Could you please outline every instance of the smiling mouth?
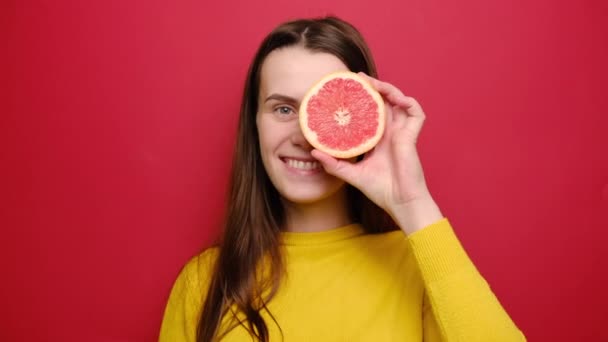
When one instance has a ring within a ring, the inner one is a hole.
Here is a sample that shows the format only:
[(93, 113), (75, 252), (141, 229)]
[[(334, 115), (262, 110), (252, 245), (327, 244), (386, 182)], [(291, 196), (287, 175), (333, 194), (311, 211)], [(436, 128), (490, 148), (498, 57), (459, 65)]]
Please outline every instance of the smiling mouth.
[(283, 161), (291, 168), (299, 170), (308, 171), (312, 171), (319, 170), (321, 167), (320, 163), (316, 161), (304, 161), (295, 159), (287, 158), (283, 158)]

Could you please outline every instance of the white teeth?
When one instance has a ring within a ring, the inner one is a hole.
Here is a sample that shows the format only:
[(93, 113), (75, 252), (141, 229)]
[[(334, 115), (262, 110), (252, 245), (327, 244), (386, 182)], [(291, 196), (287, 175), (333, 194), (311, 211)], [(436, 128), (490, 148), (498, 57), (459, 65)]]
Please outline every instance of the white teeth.
[(287, 159), (287, 162), (289, 166), (295, 168), (305, 170), (311, 170), (315, 169), (319, 167), (319, 163), (315, 161), (310, 162), (310, 161), (305, 162), (303, 161), (295, 160), (291, 159)]

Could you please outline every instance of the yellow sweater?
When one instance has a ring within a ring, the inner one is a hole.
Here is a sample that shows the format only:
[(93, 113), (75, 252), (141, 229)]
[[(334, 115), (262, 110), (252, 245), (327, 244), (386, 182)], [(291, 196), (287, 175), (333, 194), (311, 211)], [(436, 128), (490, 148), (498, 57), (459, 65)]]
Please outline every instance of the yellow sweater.
[[(525, 337), (512, 321), (473, 264), (462, 247), (447, 219), (443, 219), (407, 237), (402, 231), (371, 235), (364, 233), (360, 225), (350, 225), (319, 233), (283, 233), (286, 253), (286, 277), (279, 291), (268, 307), (281, 326), (285, 342), (312, 341), (459, 341), (473, 342), (526, 341)], [(165, 342), (195, 341), (195, 332), (209, 279), (209, 271), (218, 249), (211, 248), (189, 261), (181, 271), (174, 285), (166, 306), (159, 341)], [(239, 326), (226, 335), (222, 341), (252, 341), (246, 330)], [(271, 341), (281, 341), (280, 332), (268, 315), (263, 315), (270, 330)]]

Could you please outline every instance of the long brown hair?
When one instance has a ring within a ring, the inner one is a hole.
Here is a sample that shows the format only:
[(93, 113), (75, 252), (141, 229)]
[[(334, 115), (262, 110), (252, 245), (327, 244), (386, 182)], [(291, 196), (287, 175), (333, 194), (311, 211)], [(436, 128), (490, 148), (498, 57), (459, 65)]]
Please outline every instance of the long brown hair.
[[(275, 49), (297, 45), (303, 46), (311, 51), (329, 53), (340, 58), (351, 71), (357, 72), (362, 71), (371, 76), (377, 77), (376, 68), (368, 47), (358, 30), (350, 24), (336, 17), (318, 18), (289, 21), (275, 28), (262, 42), (249, 69), (244, 90), (237, 133), (237, 139), (231, 174), (224, 231), (219, 244), (219, 250), (197, 330), (197, 342), (208, 342), (219, 339), (236, 326), (241, 325), (248, 330), (252, 338), (265, 342), (269, 341), (269, 329), (261, 314), (265, 309), (275, 324), (279, 325), (266, 306), (278, 289), (285, 269), (280, 238), (281, 228), (285, 221), (285, 213), (278, 193), (271, 183), (262, 163), (256, 125), (261, 67), (264, 60)], [(348, 191), (349, 208), (353, 221), (361, 223), (367, 233), (377, 233), (395, 229), (395, 225), (387, 214), (354, 188), (349, 186)], [(231, 323), (226, 326), (221, 322), (227, 314)]]

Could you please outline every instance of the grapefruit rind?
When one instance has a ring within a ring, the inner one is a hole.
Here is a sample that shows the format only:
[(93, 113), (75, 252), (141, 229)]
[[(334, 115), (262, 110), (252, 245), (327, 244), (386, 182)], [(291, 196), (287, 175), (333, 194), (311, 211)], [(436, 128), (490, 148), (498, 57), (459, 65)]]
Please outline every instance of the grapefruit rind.
[[(346, 159), (361, 155), (372, 149), (379, 141), (382, 137), (385, 127), (386, 115), (383, 97), (373, 87), (369, 82), (357, 74), (349, 71), (341, 71), (328, 74), (314, 84), (307, 92), (303, 98), (300, 107), (299, 123), (305, 139), (315, 148), (339, 159)], [(351, 79), (361, 84), (365, 90), (372, 98), (376, 103), (378, 107), (378, 123), (375, 134), (364, 142), (347, 150), (340, 150), (332, 148), (321, 143), (318, 138), (316, 132), (310, 129), (308, 123), (308, 113), (306, 110), (309, 100), (314, 96), (318, 94), (319, 90), (328, 82), (336, 78)]]

